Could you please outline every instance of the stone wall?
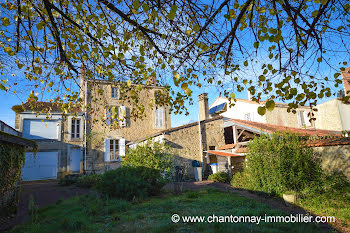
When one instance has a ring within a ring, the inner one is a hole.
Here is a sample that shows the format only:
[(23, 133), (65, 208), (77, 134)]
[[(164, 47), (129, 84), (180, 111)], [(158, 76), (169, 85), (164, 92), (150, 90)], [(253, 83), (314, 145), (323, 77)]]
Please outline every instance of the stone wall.
[[(220, 117), (201, 121), (201, 132), (202, 138), (200, 141), (199, 131), (199, 127), (198, 122), (175, 128), (176, 129), (166, 132), (165, 140), (167, 144), (171, 147), (173, 151), (176, 156), (176, 165), (184, 166), (185, 172), (185, 178), (190, 179), (194, 179), (194, 172), (192, 166), (192, 161), (195, 160), (200, 161), (204, 160), (204, 171), (208, 167), (205, 165), (209, 164), (209, 156), (206, 155), (206, 153), (201, 153), (201, 148), (203, 152), (209, 150), (209, 146), (213, 146), (217, 147), (225, 144), (224, 140), (224, 136), (223, 119)], [(202, 143), (202, 146), (199, 145)]]
[(329, 173), (336, 172), (343, 172), (346, 177), (350, 180), (350, 145), (339, 145), (337, 146), (332, 146), (316, 147), (312, 148), (317, 152), (319, 157), (321, 161), (321, 165), (324, 170)]
[[(134, 104), (127, 101), (123, 101), (122, 98), (112, 98), (111, 95), (112, 82), (100, 82), (89, 85), (88, 105), (91, 107), (92, 111), (89, 111), (87, 132), (88, 138), (87, 142), (88, 146), (87, 161), (87, 172), (101, 172), (109, 169), (113, 169), (120, 166), (120, 162), (104, 162), (104, 140), (107, 138), (113, 138), (117, 139), (121, 138), (125, 138), (126, 143), (151, 135), (171, 127), (170, 112), (169, 107), (165, 106), (164, 118), (165, 120), (163, 127), (157, 128), (155, 126), (155, 105), (150, 106), (151, 103), (155, 103), (155, 92), (164, 90), (164, 88), (155, 86), (143, 86), (141, 91), (139, 89), (139, 101), (136, 107)], [(125, 106), (127, 113), (126, 126), (120, 126), (117, 124), (107, 126), (105, 113), (106, 111), (106, 106)], [(138, 110), (137, 111), (137, 106), (141, 106), (144, 105), (144, 110), (142, 118), (134, 117)]]
[[(298, 117), (297, 114), (293, 114), (292, 112), (287, 113), (287, 107), (285, 106), (276, 106), (273, 111), (266, 111), (266, 123), (268, 124), (284, 126), (296, 128), (300, 128), (298, 121)], [(310, 110), (309, 108), (301, 107), (300, 107), (296, 110), (300, 111), (300, 110), (309, 112)], [(312, 126), (308, 127), (309, 128), (313, 128), (313, 124)]]

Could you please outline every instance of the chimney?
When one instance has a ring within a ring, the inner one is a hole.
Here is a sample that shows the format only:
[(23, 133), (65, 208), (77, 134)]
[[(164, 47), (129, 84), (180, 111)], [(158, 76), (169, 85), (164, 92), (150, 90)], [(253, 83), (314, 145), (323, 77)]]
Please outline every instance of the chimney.
[(208, 95), (207, 93), (203, 93), (198, 96), (199, 113), (199, 119), (200, 121), (205, 120), (209, 118), (208, 99)]
[(343, 84), (344, 88), (345, 96), (350, 96), (350, 67), (349, 67), (345, 69), (346, 70), (341, 72)]
[(156, 85), (156, 81), (157, 83), (156, 77), (149, 76), (148, 79), (149, 85)]

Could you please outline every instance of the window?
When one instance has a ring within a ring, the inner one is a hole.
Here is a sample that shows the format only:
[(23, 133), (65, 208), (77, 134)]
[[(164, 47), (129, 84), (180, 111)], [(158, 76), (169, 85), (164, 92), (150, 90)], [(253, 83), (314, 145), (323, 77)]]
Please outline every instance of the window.
[(253, 113), (246, 113), (245, 116), (245, 120), (248, 121), (253, 121)]
[(118, 106), (109, 106), (108, 108), (107, 106), (106, 113), (106, 123), (107, 125), (111, 125), (114, 121), (118, 121), (119, 110)]
[(119, 160), (119, 140), (115, 139), (110, 139), (110, 161)]
[(128, 116), (127, 115), (127, 108), (124, 106), (110, 106), (108, 107), (107, 107), (105, 115), (106, 115), (106, 123), (107, 125), (111, 125), (114, 121), (119, 122), (119, 124), (122, 128), (123, 127), (127, 126), (127, 122), (126, 120)]
[(300, 127), (306, 127), (311, 126), (311, 124), (309, 114), (307, 111), (297, 111), (297, 113), (298, 123)]
[(105, 141), (105, 145), (104, 160), (105, 162), (116, 161), (121, 161), (121, 158), (125, 156), (125, 138), (114, 139), (106, 138)]
[(80, 119), (77, 119), (73, 118), (71, 124), (71, 137), (72, 139), (76, 138), (80, 138)]
[(155, 128), (163, 128), (164, 126), (164, 109), (163, 107), (159, 107), (155, 109)]
[(111, 90), (111, 97), (114, 98), (118, 98), (118, 88), (116, 87), (112, 87)]

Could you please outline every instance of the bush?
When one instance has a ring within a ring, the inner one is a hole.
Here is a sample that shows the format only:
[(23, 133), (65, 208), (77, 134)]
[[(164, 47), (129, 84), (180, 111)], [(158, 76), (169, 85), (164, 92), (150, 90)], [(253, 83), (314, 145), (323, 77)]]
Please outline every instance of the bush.
[(293, 190), (298, 192), (307, 188), (312, 184), (319, 182), (322, 175), (322, 171), (319, 162), (315, 158), (312, 148), (304, 146), (303, 142), (298, 135), (290, 134), (282, 134), (276, 133), (270, 136), (262, 135), (253, 139), (249, 144), (249, 153), (247, 157), (246, 167), (243, 173), (235, 175), (232, 182), (235, 186), (273, 194), (281, 194), (287, 191)]
[(76, 185), (80, 187), (90, 188), (97, 185), (97, 184), (101, 179), (101, 175), (97, 174), (93, 174), (89, 175), (86, 175), (82, 176), (77, 179)]
[(209, 175), (208, 179), (214, 181), (225, 183), (229, 183), (230, 181), (230, 176), (225, 172), (217, 172), (217, 173)]
[(161, 175), (159, 170), (143, 167), (135, 167), (125, 166), (127, 167), (122, 167), (115, 170), (108, 171), (101, 176), (101, 179), (96, 188), (103, 193), (111, 197), (121, 198), (128, 200), (141, 199), (150, 196), (158, 194), (165, 183), (165, 179)]
[(243, 188), (250, 189), (249, 184), (251, 183), (249, 179), (249, 174), (248, 176), (247, 172), (238, 172), (232, 177), (231, 181), (231, 185), (234, 187), (239, 188)]
[(148, 141), (142, 145), (137, 145), (137, 147), (133, 149), (129, 149), (128, 154), (127, 152), (126, 158), (123, 162), (123, 166), (135, 167), (139, 167), (139, 166), (148, 168), (160, 171), (163, 177), (169, 180), (174, 172), (173, 154), (169, 153), (170, 148), (164, 144), (157, 142)]
[(69, 174), (71, 175), (67, 175), (59, 180), (59, 184), (65, 186), (71, 185), (76, 183), (78, 179), (81, 175), (79, 174)]

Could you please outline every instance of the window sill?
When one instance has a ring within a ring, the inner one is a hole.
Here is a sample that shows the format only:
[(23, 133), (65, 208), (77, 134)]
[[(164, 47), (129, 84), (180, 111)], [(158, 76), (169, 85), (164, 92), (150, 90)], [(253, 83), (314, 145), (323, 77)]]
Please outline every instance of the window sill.
[(68, 141), (72, 141), (72, 142), (76, 141), (76, 142), (84, 140), (81, 138), (72, 138)]

